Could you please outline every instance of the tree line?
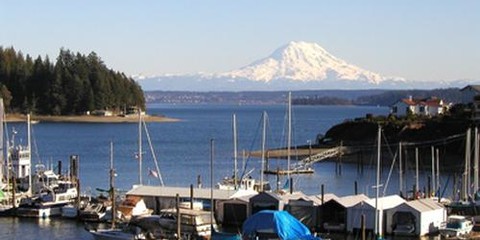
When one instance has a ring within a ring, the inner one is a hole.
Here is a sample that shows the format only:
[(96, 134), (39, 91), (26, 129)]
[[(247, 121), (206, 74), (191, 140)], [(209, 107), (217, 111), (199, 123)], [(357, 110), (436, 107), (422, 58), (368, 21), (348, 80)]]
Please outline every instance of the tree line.
[(34, 59), (29, 55), (24, 56), (21, 51), (17, 51), (12, 47), (6, 48), (0, 47), (0, 97), (2, 97), (7, 111), (19, 113), (30, 113), (42, 115), (76, 115), (95, 110), (109, 110), (118, 112), (128, 107), (133, 106), (145, 109), (145, 101), (142, 89), (133, 79), (128, 77), (123, 73), (109, 69), (94, 51), (87, 55), (72, 52), (62, 48), (53, 64), (47, 55), (44, 59), (40, 56)]

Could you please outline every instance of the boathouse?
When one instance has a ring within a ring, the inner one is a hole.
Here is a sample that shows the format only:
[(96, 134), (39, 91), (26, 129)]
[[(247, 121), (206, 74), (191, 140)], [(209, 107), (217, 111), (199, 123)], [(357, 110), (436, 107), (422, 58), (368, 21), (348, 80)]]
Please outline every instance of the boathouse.
[(342, 232), (346, 231), (347, 227), (347, 210), (352, 207), (361, 202), (369, 199), (366, 195), (362, 194), (354, 195), (346, 196), (339, 198), (334, 198), (330, 200), (325, 202), (320, 208), (322, 213), (320, 220), (317, 225), (317, 229), (319, 229), (322, 231), (329, 231)]
[(321, 201), (314, 196), (310, 197), (301, 192), (294, 192), (296, 193), (282, 195), (282, 200), (284, 203), (284, 210), (289, 212), (293, 216), (306, 225), (309, 229), (313, 229), (315, 226), (317, 216), (316, 212), (320, 204), (321, 206)]
[(437, 232), (442, 222), (446, 221), (447, 217), (446, 209), (438, 202), (428, 198), (426, 199), (420, 199), (403, 203), (395, 207), (385, 211), (386, 219), (386, 233), (398, 235), (410, 235), (421, 236)]
[(251, 198), (250, 199), (250, 207), (251, 211), (250, 215), (252, 215), (262, 210), (283, 210), (284, 206), (284, 204), (281, 197), (276, 194), (277, 193), (269, 192), (262, 192), (257, 195)]
[[(363, 214), (365, 217), (365, 228), (369, 231), (374, 231), (375, 221), (375, 205), (376, 199), (367, 199), (369, 200), (364, 200), (351, 207), (347, 209), (347, 231), (352, 232), (361, 229), (361, 220)], [(393, 208), (405, 202), (404, 199), (397, 195), (390, 195), (378, 199), (378, 207), (383, 217), (386, 210)], [(385, 222), (383, 220), (382, 229), (385, 229)]]
[[(157, 214), (163, 209), (170, 208), (174, 208), (176, 205), (176, 195), (178, 194), (181, 202), (190, 202), (192, 192), (193, 194), (193, 200), (194, 204), (199, 202), (203, 205), (203, 209), (208, 210), (210, 209), (211, 192), (211, 188), (199, 188), (177, 187), (151, 186), (140, 185), (135, 187), (126, 193), (127, 196), (138, 196), (143, 198), (147, 207)], [(213, 195), (214, 205), (217, 201), (230, 199), (238, 191), (230, 190), (213, 189)]]
[(217, 212), (217, 217), (218, 223), (222, 225), (222, 226), (233, 227), (237, 228), (242, 226), (243, 222), (249, 217), (251, 212), (250, 203), (250, 199), (259, 193), (254, 193), (256, 194), (245, 195), (237, 197), (233, 196), (231, 199), (218, 201), (216, 206)]

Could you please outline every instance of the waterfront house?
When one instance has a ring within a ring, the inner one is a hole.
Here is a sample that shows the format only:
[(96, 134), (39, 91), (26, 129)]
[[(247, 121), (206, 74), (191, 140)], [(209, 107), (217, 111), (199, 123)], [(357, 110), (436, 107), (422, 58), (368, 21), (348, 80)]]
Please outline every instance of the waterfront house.
[(442, 222), (446, 221), (447, 217), (447, 212), (443, 205), (432, 199), (429, 198), (425, 199), (420, 199), (403, 203), (395, 207), (385, 211), (386, 233), (398, 235), (408, 235), (421, 236), (437, 232)]
[[(365, 217), (365, 229), (368, 231), (374, 231), (375, 221), (375, 214), (376, 210), (375, 205), (376, 199), (368, 199), (362, 201), (351, 207), (347, 209), (347, 223), (346, 227), (348, 232), (352, 232), (361, 229), (361, 220), (363, 214)], [(386, 210), (393, 208), (405, 202), (404, 199), (397, 195), (392, 195), (378, 198), (378, 208), (384, 220), (384, 214)], [(384, 223), (381, 225), (382, 229), (385, 229), (385, 221), (381, 221)]]
[[(142, 197), (148, 209), (152, 209), (155, 214), (160, 213), (160, 210), (170, 208), (175, 208), (176, 204), (176, 195), (178, 194), (181, 202), (190, 202), (192, 191), (194, 203), (201, 203), (204, 210), (210, 210), (211, 192), (210, 188), (197, 188), (179, 187), (147, 186), (141, 185), (135, 187), (126, 193), (127, 196), (135, 196)], [(215, 205), (217, 201), (229, 199), (237, 193), (237, 191), (231, 190), (227, 190), (213, 189), (213, 200)]]
[(422, 99), (415, 99), (410, 96), (409, 98), (405, 98), (398, 101), (391, 106), (391, 114), (398, 116), (406, 116), (410, 114), (422, 116), (437, 116), (445, 113), (448, 109), (450, 105), (445, 103), (443, 100), (435, 97), (433, 97)]
[(283, 210), (284, 206), (284, 204), (281, 197), (275, 193), (273, 192), (262, 192), (257, 195), (251, 198), (250, 199), (250, 207), (251, 211), (250, 215), (252, 215), (262, 210)]
[(333, 198), (327, 201), (320, 207), (322, 214), (321, 221), (319, 221), (316, 228), (322, 231), (333, 231), (342, 232), (346, 231), (347, 227), (347, 210), (352, 207), (361, 202), (369, 199), (366, 195), (362, 194), (357, 195), (353, 195), (337, 198)]

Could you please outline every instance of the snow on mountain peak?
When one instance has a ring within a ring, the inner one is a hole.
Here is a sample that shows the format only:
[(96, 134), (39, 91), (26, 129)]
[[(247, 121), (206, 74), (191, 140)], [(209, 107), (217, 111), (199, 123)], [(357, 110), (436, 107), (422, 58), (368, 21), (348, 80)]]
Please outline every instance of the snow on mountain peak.
[(297, 42), (292, 41), (276, 50), (269, 56), (239, 69), (228, 72), (220, 75), (225, 77), (236, 78), (244, 78), (258, 81), (269, 82), (276, 79), (296, 80), (305, 82), (310, 81), (319, 81), (328, 79), (361, 80), (373, 84), (378, 84), (386, 79), (377, 73), (371, 72), (350, 64), (332, 55), (319, 45), (315, 43), (310, 43), (301, 41)]

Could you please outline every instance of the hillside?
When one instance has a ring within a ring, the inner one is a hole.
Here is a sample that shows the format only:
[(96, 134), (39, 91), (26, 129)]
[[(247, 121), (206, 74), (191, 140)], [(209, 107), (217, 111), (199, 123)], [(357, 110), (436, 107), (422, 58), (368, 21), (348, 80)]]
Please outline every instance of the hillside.
[(43, 58), (39, 56), (34, 60), (29, 54), (25, 55), (20, 51), (16, 51), (13, 47), (7, 48), (0, 47), (0, 95), (3, 99), (6, 111), (17, 113), (31, 113), (37, 115), (78, 115), (95, 110), (106, 110), (119, 111), (133, 105), (145, 109), (145, 101), (142, 89), (133, 79), (127, 77), (122, 73), (108, 68), (101, 58), (93, 52), (87, 55), (72, 52), (61, 48), (55, 62), (51, 63), (48, 57)]

